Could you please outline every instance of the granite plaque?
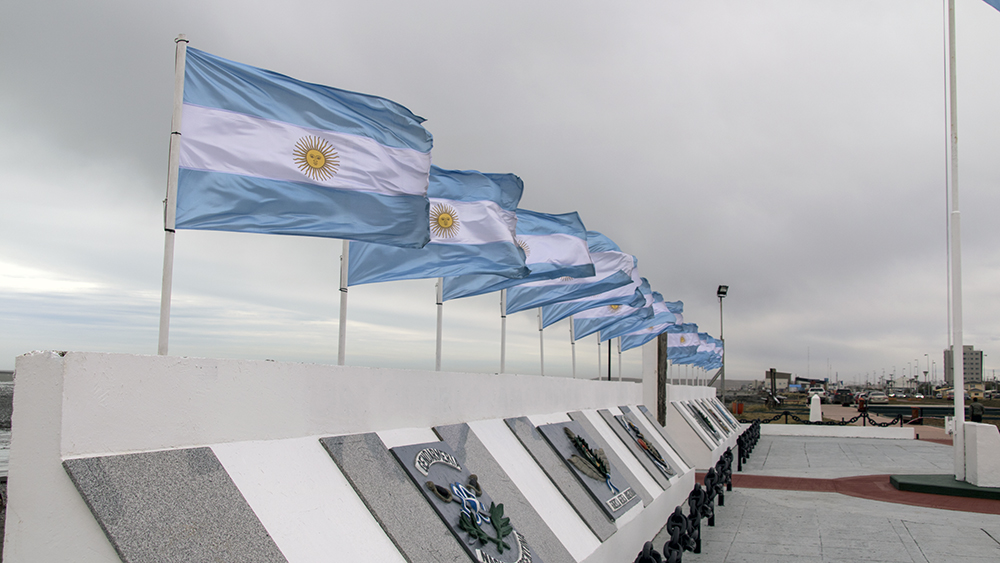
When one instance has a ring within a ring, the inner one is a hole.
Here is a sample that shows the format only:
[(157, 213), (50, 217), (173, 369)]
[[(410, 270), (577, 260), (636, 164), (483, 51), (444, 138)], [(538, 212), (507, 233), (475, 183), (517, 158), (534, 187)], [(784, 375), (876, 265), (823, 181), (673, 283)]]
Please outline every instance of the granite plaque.
[(703, 399), (698, 401), (699, 404), (704, 412), (708, 414), (715, 423), (716, 427), (727, 436), (732, 432), (732, 428), (727, 423), (711, 401)]
[(490, 483), (483, 482), (460, 463), (448, 445), (443, 442), (427, 443), (394, 447), (390, 450), (436, 512), (474, 561), (481, 563), (529, 563), (542, 561), (537, 553), (532, 552), (525, 534), (516, 529), (502, 502), (496, 503), (487, 492)]
[(572, 421), (541, 425), (539, 430), (560, 457), (569, 467), (578, 480), (593, 497), (610, 518), (617, 519), (642, 501), (629, 482), (621, 474), (616, 467), (609, 462), (602, 448), (596, 447), (594, 440), (587, 434), (578, 422)]
[(679, 401), (671, 401), (671, 406), (676, 410), (692, 429), (706, 445), (710, 450), (714, 450), (718, 445), (704, 425), (688, 407)]
[(648, 459), (655, 469), (668, 479), (678, 473), (668, 459), (663, 456), (655, 444), (644, 435), (642, 428), (633, 413), (623, 411), (623, 415), (617, 415), (613, 418), (631, 441), (625, 444), (633, 444), (640, 452), (633, 451), (639, 458), (642, 454)]
[(727, 421), (730, 426), (735, 430), (739, 430), (739, 423), (733, 415), (717, 398), (713, 398), (711, 401)]
[[(682, 450), (663, 426), (661, 426), (646, 406), (640, 404), (637, 407), (650, 423), (650, 424), (664, 439), (681, 460), (687, 467), (693, 467), (691, 461), (684, 455), (684, 451)], [(628, 411), (630, 407), (619, 407), (624, 412)]]
[(618, 529), (600, 506), (600, 503), (579, 480), (572, 470), (542, 436), (540, 431), (533, 425), (527, 417), (505, 419), (505, 423), (546, 474), (601, 542), (607, 541)]
[(576, 563), (574, 558), (548, 525), (518, 488), (491, 453), (466, 423), (435, 427), (434, 430), (450, 448), (460, 465), (474, 467), (480, 483), (488, 484), (488, 489), (496, 498), (503, 499), (505, 507), (505, 514), (523, 530), (531, 530), (531, 549), (548, 563)]
[(285, 558), (210, 448), (202, 447), (65, 460), (63, 466), (122, 560), (129, 562), (213, 562), (217, 561), (286, 562)]
[(686, 403), (698, 419), (710, 433), (717, 442), (721, 441), (723, 437), (720, 431), (713, 422), (700, 404), (696, 401), (690, 401)]
[(634, 442), (625, 429), (610, 411), (606, 409), (602, 409), (597, 412), (625, 446), (645, 469), (652, 479), (654, 479), (662, 489), (666, 489), (670, 487), (669, 478), (660, 472), (639, 447)]
[(686, 409), (689, 415), (703, 430), (706, 434), (712, 440), (713, 444), (717, 445), (721, 438), (718, 433), (702, 413), (700, 413), (696, 406), (691, 401), (682, 401), (680, 404)]
[(469, 563), (469, 556), (427, 502), (424, 497), (375, 433), (369, 433), (323, 438), (319, 440), (391, 541), (410, 563)]
[(586, 434), (592, 437), (595, 443), (593, 447), (598, 447), (604, 449), (610, 463), (620, 471), (627, 482), (636, 483), (640, 485), (634, 489), (639, 495), (643, 502), (643, 506), (647, 506), (654, 500), (653, 497), (646, 489), (639, 480), (597, 430), (587, 417), (580, 411), (576, 411), (568, 413), (571, 419), (579, 423)]

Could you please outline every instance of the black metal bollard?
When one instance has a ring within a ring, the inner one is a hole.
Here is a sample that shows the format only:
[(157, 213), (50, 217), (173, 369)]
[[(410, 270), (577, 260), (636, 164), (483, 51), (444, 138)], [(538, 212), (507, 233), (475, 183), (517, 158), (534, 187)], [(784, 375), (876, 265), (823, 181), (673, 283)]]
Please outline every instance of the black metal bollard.
[(634, 563), (663, 563), (661, 556), (653, 547), (652, 542), (646, 541), (642, 550), (634, 561)]

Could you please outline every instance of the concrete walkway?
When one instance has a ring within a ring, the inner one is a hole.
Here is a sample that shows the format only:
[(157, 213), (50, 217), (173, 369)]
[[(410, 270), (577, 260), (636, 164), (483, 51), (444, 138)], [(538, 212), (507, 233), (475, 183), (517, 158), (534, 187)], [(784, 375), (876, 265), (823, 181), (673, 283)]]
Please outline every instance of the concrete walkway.
[[(800, 562), (876, 562), (963, 563), (1000, 561), (1000, 501), (984, 501), (996, 504), (992, 514), (948, 510), (873, 500), (832, 492), (737, 487), (726, 495), (726, 506), (716, 508), (716, 527), (708, 528), (703, 521), (703, 552), (699, 554), (684, 553), (684, 562), (765, 563)], [(890, 440), (782, 437), (762, 437), (741, 475), (758, 476), (757, 483), (772, 480), (780, 488), (782, 476), (801, 485), (803, 478), (832, 479), (871, 474), (944, 473), (952, 472), (952, 447), (931, 442)], [(653, 542), (659, 551), (667, 538), (663, 530)]]

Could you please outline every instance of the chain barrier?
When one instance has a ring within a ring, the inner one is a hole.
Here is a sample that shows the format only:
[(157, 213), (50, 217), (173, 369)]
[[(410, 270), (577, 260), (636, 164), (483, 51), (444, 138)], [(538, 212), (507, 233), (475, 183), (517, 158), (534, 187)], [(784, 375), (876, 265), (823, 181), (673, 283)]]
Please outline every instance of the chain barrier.
[(704, 478), (704, 489), (700, 483), (695, 484), (687, 499), (688, 515), (684, 514), (683, 505), (677, 506), (664, 525), (670, 538), (664, 543), (662, 554), (656, 551), (652, 542), (647, 541), (633, 563), (682, 563), (682, 554), (686, 551), (698, 554), (702, 552), (701, 529), (701, 519), (707, 519), (707, 526), (715, 526), (715, 506), (724, 507), (724, 491), (732, 491), (732, 464), (735, 458), (740, 465), (738, 470), (742, 472), (742, 462), (749, 458), (749, 453), (760, 438), (760, 422), (754, 421), (737, 438), (737, 451), (735, 455), (731, 448), (727, 448), (717, 461), (715, 466), (709, 469)]
[(740, 419), (739, 423), (749, 424), (756, 422), (765, 424), (779, 420), (784, 416), (786, 425), (789, 418), (798, 423), (810, 425), (839, 426), (843, 426), (850, 425), (860, 420), (864, 420), (869, 425), (883, 428), (897, 425), (898, 423), (902, 428), (904, 421), (904, 416), (899, 414), (889, 421), (885, 422), (879, 422), (874, 419), (865, 411), (850, 419), (838, 421), (831, 420), (827, 421), (811, 421), (803, 419), (790, 411), (786, 410), (777, 414), (770, 418), (751, 420)]

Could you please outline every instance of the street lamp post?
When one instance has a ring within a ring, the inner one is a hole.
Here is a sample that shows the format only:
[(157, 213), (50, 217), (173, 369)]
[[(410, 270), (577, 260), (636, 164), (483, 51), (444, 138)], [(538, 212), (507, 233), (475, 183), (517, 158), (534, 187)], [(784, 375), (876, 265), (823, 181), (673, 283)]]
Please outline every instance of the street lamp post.
[(717, 295), (719, 299), (720, 309), (720, 340), (722, 341), (723, 347), (721, 373), (721, 379), (722, 401), (729, 409), (729, 405), (726, 401), (725, 362), (726, 355), (726, 351), (723, 326), (723, 298), (725, 298), (728, 292), (728, 285), (719, 285), (717, 291)]

